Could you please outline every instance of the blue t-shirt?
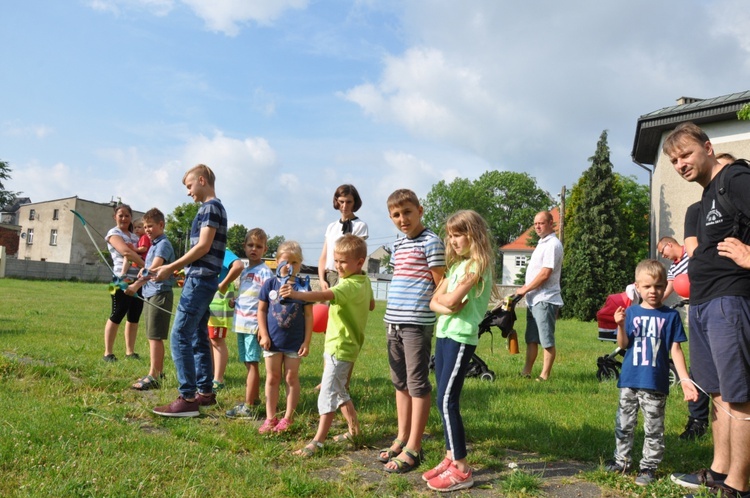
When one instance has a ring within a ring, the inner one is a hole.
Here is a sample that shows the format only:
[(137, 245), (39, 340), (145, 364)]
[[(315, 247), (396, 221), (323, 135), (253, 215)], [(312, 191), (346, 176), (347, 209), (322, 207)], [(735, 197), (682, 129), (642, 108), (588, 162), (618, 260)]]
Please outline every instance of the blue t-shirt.
[[(166, 235), (163, 234), (153, 240), (145, 259), (145, 268), (151, 268), (154, 258), (159, 257), (163, 259), (164, 264), (168, 264), (175, 261), (175, 253), (171, 244)], [(143, 287), (142, 293), (144, 298), (148, 298), (160, 293), (171, 292), (175, 284), (175, 279), (173, 275), (166, 280), (159, 282), (155, 282), (151, 280), (147, 281)]]
[(201, 205), (191, 227), (190, 240), (191, 247), (195, 246), (199, 241), (201, 229), (205, 227), (215, 228), (215, 234), (209, 252), (186, 267), (185, 272), (186, 277), (215, 277), (220, 275), (226, 247), (227, 217), (226, 212), (220, 200), (214, 198)]
[(297, 300), (287, 300), (282, 304), (278, 291), (281, 286), (280, 280), (274, 276), (264, 282), (259, 295), (259, 301), (268, 303), (267, 327), (271, 342), (270, 351), (292, 352), (297, 353), (304, 341), (305, 335), (305, 316), (304, 309), (306, 305), (310, 306), (313, 304)]
[(234, 262), (240, 259), (234, 252), (227, 248), (225, 249), (224, 258), (222, 263), (222, 267), (219, 276), (219, 282), (223, 281), (228, 273), (230, 268)]
[(632, 305), (626, 309), (625, 329), (629, 342), (623, 361), (618, 387), (623, 388), (644, 389), (653, 390), (668, 394), (669, 390), (669, 353), (674, 342), (680, 343), (687, 341), (681, 318), (677, 311), (664, 306), (657, 309), (648, 309), (638, 305)]

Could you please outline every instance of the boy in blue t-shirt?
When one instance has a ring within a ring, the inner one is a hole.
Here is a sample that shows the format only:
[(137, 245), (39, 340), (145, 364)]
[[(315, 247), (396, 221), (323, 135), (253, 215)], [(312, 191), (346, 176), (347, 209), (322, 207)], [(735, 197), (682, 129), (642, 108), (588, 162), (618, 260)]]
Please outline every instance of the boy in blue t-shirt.
[(207, 165), (199, 164), (188, 171), (182, 179), (190, 196), (201, 205), (192, 225), (190, 235), (191, 248), (182, 257), (170, 264), (155, 268), (155, 281), (163, 281), (170, 277), (175, 271), (185, 267), (185, 281), (172, 328), (171, 350), (179, 384), (179, 397), (170, 404), (154, 408), (154, 414), (171, 417), (196, 417), (200, 415), (199, 407), (216, 404), (216, 397), (212, 387), (213, 374), (211, 348), (208, 335), (209, 305), (218, 287), (218, 277), (221, 270), (226, 246), (227, 218), (226, 212), (214, 189), (215, 175)]
[(623, 473), (629, 471), (635, 429), (639, 407), (643, 410), (645, 435), (640, 469), (634, 483), (644, 487), (654, 480), (657, 468), (664, 455), (664, 418), (666, 401), (669, 391), (669, 357), (670, 353), (679, 377), (685, 400), (695, 401), (698, 396), (697, 389), (689, 378), (685, 360), (680, 344), (687, 341), (680, 315), (676, 310), (663, 306), (663, 298), (667, 285), (666, 271), (661, 263), (655, 260), (644, 260), (637, 265), (635, 273), (635, 285), (642, 299), (641, 304), (617, 309), (614, 315), (618, 327), (617, 336), (618, 347), (626, 350), (618, 383), (620, 390), (619, 406), (616, 418), (616, 447), (613, 461), (606, 463), (606, 470)]
[[(163, 376), (164, 358), (164, 342), (168, 337), (171, 314), (173, 306), (173, 289), (176, 279), (172, 277), (160, 282), (141, 277), (128, 287), (124, 292), (129, 295), (133, 295), (142, 287), (142, 296), (149, 305), (145, 307), (146, 329), (150, 352), (150, 369), (149, 374), (141, 378), (131, 386), (134, 389), (143, 391), (159, 388)], [(145, 258), (145, 268), (149, 270), (175, 261), (175, 255), (172, 245), (164, 233), (165, 223), (164, 214), (156, 207), (143, 214), (142, 221), (145, 232), (149, 239), (149, 248)]]

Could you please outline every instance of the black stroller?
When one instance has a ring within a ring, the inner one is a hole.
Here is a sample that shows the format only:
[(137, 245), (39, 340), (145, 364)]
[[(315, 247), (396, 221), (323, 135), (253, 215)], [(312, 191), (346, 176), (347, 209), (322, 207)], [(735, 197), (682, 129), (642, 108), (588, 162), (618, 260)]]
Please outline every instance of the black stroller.
[[(515, 306), (522, 297), (515, 295), (509, 297), (501, 304), (491, 310), (487, 311), (484, 317), (478, 326), (478, 334), (480, 338), (485, 333), (492, 335), (492, 327), (497, 327), (501, 332), (502, 338), (511, 338), (511, 333), (515, 338), (515, 331), (513, 328), (517, 317), (515, 311)], [(491, 381), (495, 381), (495, 372), (488, 367), (487, 363), (474, 353), (469, 361), (466, 377), (478, 377), (482, 380)], [(434, 354), (430, 362), (430, 369), (434, 371)]]

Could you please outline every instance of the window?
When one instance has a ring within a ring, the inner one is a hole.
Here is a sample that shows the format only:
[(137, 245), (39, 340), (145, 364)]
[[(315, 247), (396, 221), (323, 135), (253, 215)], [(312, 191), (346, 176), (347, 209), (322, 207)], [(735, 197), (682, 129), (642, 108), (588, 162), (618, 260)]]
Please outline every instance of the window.
[(33, 244), (34, 230), (30, 228), (28, 229), (27, 230), (27, 234), (26, 241), (27, 245), (29, 245)]
[(50, 244), (51, 246), (55, 246), (57, 245), (57, 241), (58, 231), (57, 229), (52, 229), (50, 233)]
[(520, 255), (522, 256), (515, 256), (515, 266), (518, 267), (525, 267), (527, 262), (527, 256), (526, 256)]
[(59, 218), (59, 209), (54, 209), (53, 212), (53, 220), (58, 220)]
[(29, 214), (29, 220), (34, 220), (36, 215), (36, 213), (35, 209), (30, 209)]

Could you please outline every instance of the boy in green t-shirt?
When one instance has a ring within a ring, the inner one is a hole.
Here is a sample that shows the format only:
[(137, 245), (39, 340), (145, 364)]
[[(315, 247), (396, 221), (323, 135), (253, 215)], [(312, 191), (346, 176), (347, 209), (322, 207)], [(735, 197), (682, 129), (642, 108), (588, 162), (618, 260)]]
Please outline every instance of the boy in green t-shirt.
[(288, 298), (309, 301), (331, 301), (324, 348), (325, 363), (318, 403), (320, 418), (317, 432), (312, 441), (294, 454), (309, 457), (322, 447), (327, 436), (336, 413), (339, 408), (347, 422), (349, 431), (333, 438), (336, 443), (349, 440), (360, 433), (356, 410), (346, 387), (352, 368), (363, 344), (368, 311), (372, 311), (375, 305), (370, 280), (362, 271), (367, 254), (367, 246), (365, 240), (348, 233), (336, 241), (334, 252), (334, 262), (340, 279), (337, 285), (324, 291), (302, 292), (295, 291), (288, 284), (280, 289), (280, 295)]

